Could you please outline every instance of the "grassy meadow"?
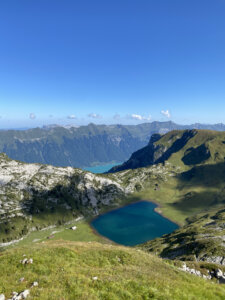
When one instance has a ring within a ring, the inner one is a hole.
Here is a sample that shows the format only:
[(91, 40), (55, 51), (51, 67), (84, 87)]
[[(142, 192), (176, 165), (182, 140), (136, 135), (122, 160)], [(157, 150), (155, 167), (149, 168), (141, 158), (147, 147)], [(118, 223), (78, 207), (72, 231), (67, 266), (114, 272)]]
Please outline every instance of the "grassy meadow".
[[(212, 282), (184, 273), (173, 266), (152, 255), (138, 249), (104, 244), (105, 245), (94, 242), (87, 243), (62, 241), (48, 241), (40, 244), (36, 244), (31, 247), (29, 245), (9, 250), (0, 254), (0, 293), (4, 293), (8, 298), (14, 290), (19, 292), (30, 288), (31, 295), (31, 299), (63, 299), (67, 300), (82, 299), (90, 299), (94, 300), (101, 299), (107, 300), (136, 299), (165, 299), (169, 300), (192, 299), (224, 299), (225, 289), (224, 285), (219, 286)], [(25, 257), (29, 258), (33, 258), (33, 264), (23, 265), (19, 261)], [(33, 281), (38, 281), (38, 286), (31, 288)], [(24, 277), (24, 281), (20, 282), (20, 277)]]

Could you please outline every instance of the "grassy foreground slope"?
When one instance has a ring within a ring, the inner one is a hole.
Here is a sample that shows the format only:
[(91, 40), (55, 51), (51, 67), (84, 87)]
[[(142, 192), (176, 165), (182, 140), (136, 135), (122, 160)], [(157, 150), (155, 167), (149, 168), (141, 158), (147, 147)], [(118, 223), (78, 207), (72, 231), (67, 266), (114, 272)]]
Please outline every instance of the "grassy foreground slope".
[[(95, 243), (68, 242), (62, 241), (53, 241), (39, 244), (28, 247), (17, 248), (5, 251), (0, 256), (0, 293), (4, 293), (8, 298), (14, 290), (19, 292), (30, 288), (30, 298), (33, 299), (94, 299), (165, 299), (169, 300), (184, 299), (224, 299), (225, 289), (224, 285), (219, 286), (210, 281), (187, 274), (166, 263), (159, 258), (140, 250), (118, 246), (106, 245)], [(23, 259), (25, 254), (27, 258), (33, 258), (33, 264), (22, 265), (19, 261)], [(38, 286), (31, 288), (33, 281), (38, 281)], [(24, 277), (24, 281), (20, 282), (20, 277)]]

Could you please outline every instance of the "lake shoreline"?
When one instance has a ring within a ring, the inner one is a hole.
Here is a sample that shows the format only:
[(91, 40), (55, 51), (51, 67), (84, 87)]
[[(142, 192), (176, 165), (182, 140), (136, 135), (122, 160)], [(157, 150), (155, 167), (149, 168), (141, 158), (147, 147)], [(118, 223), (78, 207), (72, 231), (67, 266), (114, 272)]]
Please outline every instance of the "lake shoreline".
[[(90, 220), (89, 219), (88, 223), (94, 234), (103, 238), (109, 241), (113, 244), (120, 245), (127, 247), (134, 247), (139, 245), (139, 244), (131, 246), (118, 243), (99, 233), (93, 225), (92, 226), (93, 221), (94, 221), (100, 217), (105, 215), (109, 213), (114, 211), (119, 210), (128, 206), (130, 206), (137, 203), (144, 202), (148, 202), (155, 205), (156, 206), (153, 210), (155, 213), (172, 223), (178, 227), (178, 228), (173, 231), (171, 232), (173, 232), (181, 227), (181, 225), (176, 222), (173, 220), (172, 220), (163, 214), (161, 210), (159, 211), (156, 210), (161, 207), (161, 205), (155, 201), (147, 199), (138, 199), (140, 200), (135, 199), (133, 202), (132, 200), (126, 203), (119, 205), (116, 207), (107, 209), (102, 212)], [(155, 238), (151, 239), (148, 240), (154, 240)], [(167, 234), (169, 233), (164, 233)]]

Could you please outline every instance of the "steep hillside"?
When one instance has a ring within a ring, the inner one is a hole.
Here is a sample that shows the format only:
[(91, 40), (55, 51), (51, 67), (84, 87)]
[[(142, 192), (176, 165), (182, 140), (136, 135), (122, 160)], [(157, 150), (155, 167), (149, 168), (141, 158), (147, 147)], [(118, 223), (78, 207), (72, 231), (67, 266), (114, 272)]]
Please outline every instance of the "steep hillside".
[[(156, 210), (181, 225), (190, 226), (179, 229), (181, 233), (178, 238), (172, 235), (167, 237), (168, 245), (162, 240), (153, 242), (152, 251), (159, 253), (173, 253), (173, 243), (179, 248), (180, 243), (184, 243), (185, 256), (191, 256), (198, 260), (213, 261), (213, 256), (222, 257), (224, 232), (222, 227), (224, 222), (225, 190), (224, 176), (225, 172), (225, 132), (190, 130), (183, 131), (173, 131), (162, 136), (154, 135), (150, 143), (153, 152), (142, 152), (150, 156), (153, 164), (147, 167), (125, 170), (120, 172), (101, 175), (95, 175), (78, 169), (53, 167), (48, 165), (27, 164), (11, 160), (4, 155), (1, 156), (0, 170), (1, 174), (0, 196), (1, 214), (0, 234), (1, 242), (5, 243), (23, 236), (29, 231), (36, 230), (55, 224), (61, 225), (82, 215), (92, 217), (102, 211), (133, 201), (137, 201), (141, 199), (152, 200), (160, 205)], [(205, 220), (214, 219), (215, 226), (205, 226)], [(201, 212), (200, 220), (191, 218)], [(183, 259), (182, 255), (178, 254), (177, 259)], [(189, 244), (188, 235), (193, 242)], [(188, 231), (185, 237), (183, 230)], [(210, 235), (210, 239), (204, 238)]]
[(69, 167), (65, 168), (59, 168), (48, 165), (32, 164), (27, 164), (9, 159), (5, 154), (0, 154), (0, 242), (8, 242), (13, 239), (17, 239), (28, 233), (28, 231), (39, 229), (55, 224), (61, 224), (76, 218), (82, 214), (89, 215), (96, 215), (101, 208), (105, 206), (115, 205), (119, 198), (127, 193), (123, 186), (116, 180), (112, 180), (103, 176), (95, 175), (91, 173)]
[(160, 128), (155, 129), (155, 126), (148, 124), (143, 124), (135, 126), (111, 125), (112, 126), (90, 124), (86, 126), (66, 128), (58, 126), (53, 127), (39, 128), (21, 131), (10, 130), (6, 131), (0, 131), (0, 152), (5, 152), (10, 158), (19, 160), (30, 163), (45, 163), (57, 166), (65, 166), (82, 167), (89, 166), (93, 164), (105, 163), (115, 161), (123, 161), (129, 157), (131, 153), (147, 144), (148, 139), (153, 131), (164, 127), (173, 127), (173, 124), (162, 123)]
[(187, 225), (177, 230), (173, 233), (166, 235), (162, 237), (146, 243), (141, 246), (141, 248), (158, 255), (164, 258), (195, 261), (202, 261), (219, 264), (225, 266), (225, 208), (220, 210), (205, 214), (206, 213), (201, 214), (189, 219)]
[(205, 128), (219, 130), (225, 130), (225, 125), (221, 124), (211, 125), (203, 125), (199, 124), (187, 125), (179, 125), (172, 122), (153, 122), (137, 125), (101, 125), (89, 124), (88, 126), (72, 127), (49, 126), (42, 128), (38, 128), (26, 130), (0, 130), (0, 152), (6, 153), (10, 158), (20, 160), (29, 163), (37, 163), (50, 164), (58, 166), (86, 167), (91, 165), (116, 161), (126, 161), (133, 152), (145, 146), (148, 142), (151, 135), (155, 133), (164, 133), (176, 129)]
[(180, 166), (184, 169), (193, 166), (205, 164), (212, 164), (222, 162), (224, 162), (225, 154), (225, 132), (220, 132), (204, 130), (200, 130), (192, 129), (194, 130), (176, 131), (172, 131), (164, 135), (155, 134), (152, 136), (148, 145), (132, 154), (131, 158), (123, 164), (115, 167), (110, 170), (110, 172), (117, 172), (122, 170), (138, 168), (160, 163), (164, 163), (166, 161)]
[(76, 219), (81, 216), (89, 218), (97, 215), (101, 212), (132, 201), (136, 201), (140, 199), (139, 192), (155, 182), (163, 181), (167, 180), (167, 175), (179, 170), (169, 165), (158, 169), (150, 168), (146, 169), (145, 172), (132, 172), (126, 171), (119, 174), (96, 175), (79, 169), (54, 167), (50, 165), (32, 164), (28, 164), (9, 159), (5, 154), (0, 154), (0, 245), (9, 243), (15, 239), (20, 239), (30, 232), (52, 226), (65, 224)]
[[(129, 169), (111, 174), (118, 178), (131, 178), (128, 180), (141, 179), (136, 184), (143, 193), (142, 199), (151, 199), (161, 205), (161, 210), (165, 215), (181, 224), (185, 224), (185, 219), (197, 213), (215, 208), (223, 207), (225, 200), (225, 185), (224, 181), (225, 167), (224, 159), (225, 155), (225, 132), (220, 132), (200, 130), (187, 131), (173, 131), (160, 137), (158, 140), (152, 142), (153, 137), (148, 146), (133, 154), (131, 159), (126, 163), (114, 171), (118, 170), (122, 168), (126, 168), (132, 164), (135, 169)], [(149, 167), (136, 168), (148, 160), (147, 164), (151, 163)], [(149, 177), (145, 176), (148, 172)]]
[[(24, 292), (29, 295), (29, 299), (62, 299), (66, 300), (83, 299), (116, 299), (141, 299), (183, 300), (194, 299), (202, 300), (209, 299), (224, 299), (225, 289), (225, 285), (219, 285), (214, 282), (188, 274), (154, 256), (140, 250), (110, 245), (104, 245), (96, 243), (76, 243), (61, 241), (55, 242), (55, 241), (4, 251), (0, 256), (0, 294), (4, 294), (7, 299), (12, 298), (12, 293), (19, 293)], [(26, 263), (26, 261), (30, 262), (30, 258), (32, 263)]]
[[(145, 244), (143, 248), (148, 250), (165, 258), (196, 261), (205, 261), (225, 265), (225, 229), (224, 225), (225, 219), (225, 183), (224, 179), (225, 173), (225, 132), (220, 132), (200, 130), (189, 130), (185, 131), (173, 131), (162, 136), (156, 135), (152, 137), (148, 146), (134, 153), (129, 161), (117, 169), (132, 167), (136, 169), (130, 170), (125, 170), (114, 174), (119, 178), (123, 173), (127, 176), (140, 177), (140, 190), (145, 190), (142, 195), (148, 199), (152, 199), (160, 204), (158, 211), (185, 226), (181, 228), (173, 233)], [(141, 174), (146, 174), (146, 170), (151, 170), (151, 174), (148, 187), (143, 185), (146, 181)], [(136, 168), (141, 165), (143, 168)], [(143, 167), (147, 165), (151, 166)]]

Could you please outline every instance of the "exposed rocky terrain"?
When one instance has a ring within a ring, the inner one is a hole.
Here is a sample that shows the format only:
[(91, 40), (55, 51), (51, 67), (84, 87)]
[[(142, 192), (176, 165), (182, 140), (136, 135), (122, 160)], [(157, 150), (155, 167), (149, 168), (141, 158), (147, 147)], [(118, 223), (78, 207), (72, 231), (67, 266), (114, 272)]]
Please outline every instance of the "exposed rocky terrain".
[(214, 212), (198, 215), (188, 220), (188, 224), (184, 226), (172, 233), (148, 242), (142, 245), (141, 247), (164, 258), (187, 261), (206, 262), (225, 266), (225, 208)]
[(0, 154), (0, 228), (2, 243), (24, 235), (32, 228), (39, 228), (59, 222), (67, 222), (65, 221), (76, 217), (81, 213), (94, 215), (98, 213), (99, 208), (103, 206), (111, 205), (115, 204), (116, 200), (128, 192), (116, 179), (112, 180), (109, 178), (69, 167), (65, 168), (54, 167), (49, 165), (31, 164), (27, 164), (17, 161), (9, 159), (5, 154)]

